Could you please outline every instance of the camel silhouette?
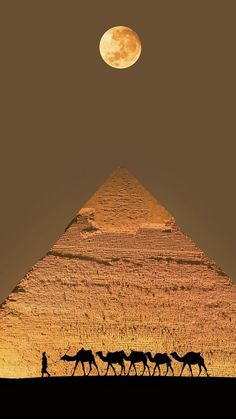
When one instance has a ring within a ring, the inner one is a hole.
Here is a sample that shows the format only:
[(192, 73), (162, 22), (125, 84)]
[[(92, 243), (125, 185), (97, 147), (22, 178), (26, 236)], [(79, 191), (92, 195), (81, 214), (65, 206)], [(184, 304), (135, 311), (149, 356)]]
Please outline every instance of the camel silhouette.
[(143, 368), (142, 376), (147, 368), (149, 372), (149, 375), (151, 375), (150, 373), (150, 369), (147, 363), (147, 358), (144, 352), (132, 351), (131, 351), (130, 355), (127, 356), (124, 351), (120, 351), (121, 354), (125, 360), (130, 361), (130, 366), (127, 374), (128, 376), (130, 372), (132, 367), (133, 367), (135, 371), (135, 375), (137, 375), (137, 371), (135, 365), (137, 363), (143, 362)]
[(176, 352), (172, 352), (170, 355), (176, 360), (184, 364), (181, 370), (180, 376), (181, 376), (186, 365), (188, 365), (190, 370), (191, 376), (193, 376), (191, 365), (195, 365), (197, 364), (199, 368), (199, 372), (198, 377), (201, 373), (202, 369), (202, 366), (206, 372), (207, 376), (209, 376), (207, 369), (205, 365), (203, 357), (200, 354), (200, 352), (190, 352), (186, 353), (183, 357), (180, 357)]
[(171, 364), (172, 362), (171, 358), (166, 354), (168, 353), (156, 353), (152, 358), (151, 352), (147, 352), (146, 355), (150, 362), (155, 363), (155, 366), (153, 371), (153, 375), (155, 375), (156, 368), (158, 367), (159, 374), (161, 377), (161, 374), (160, 365), (165, 364), (166, 364), (166, 371), (165, 375), (167, 375), (169, 368), (171, 369), (173, 376), (174, 374), (174, 372)]
[(103, 355), (102, 351), (95, 352), (103, 362), (107, 362), (108, 363), (107, 368), (105, 375), (107, 375), (109, 368), (111, 367), (117, 376), (116, 371), (113, 365), (114, 364), (118, 364), (121, 366), (121, 370), (120, 375), (121, 375), (123, 371), (125, 376), (125, 366), (123, 358), (123, 355), (121, 351), (112, 352), (108, 352), (106, 356)]
[(96, 367), (98, 375), (100, 375), (99, 372), (97, 364), (96, 364), (94, 356), (91, 350), (85, 350), (83, 347), (81, 350), (76, 353), (76, 355), (72, 356), (70, 356), (66, 354), (61, 357), (61, 360), (71, 362), (75, 361), (75, 366), (72, 373), (72, 376), (74, 376), (78, 363), (81, 362), (84, 374), (84, 376), (86, 375), (84, 366), (84, 362), (89, 362), (90, 369), (87, 375), (89, 375), (92, 369), (92, 365), (94, 365)]

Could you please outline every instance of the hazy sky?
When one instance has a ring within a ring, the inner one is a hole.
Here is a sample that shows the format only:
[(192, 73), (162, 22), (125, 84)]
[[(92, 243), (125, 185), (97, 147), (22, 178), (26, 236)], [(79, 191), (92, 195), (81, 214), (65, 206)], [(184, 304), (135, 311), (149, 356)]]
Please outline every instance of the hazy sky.
[[(0, 3), (1, 53), (1, 137), (0, 170), (1, 194), (0, 217), (0, 247), (1, 253), (0, 276), (0, 300), (5, 297), (34, 263), (47, 252), (82, 205), (117, 165), (125, 166), (166, 206), (186, 233), (236, 281), (235, 255), (236, 241), (235, 150), (235, 104), (236, 90), (235, 45), (236, 33), (234, 1), (118, 1), (83, 2), (79, 1), (21, 1)], [(117, 25), (131, 26), (138, 34), (143, 46), (141, 59), (131, 68), (124, 70), (111, 69), (100, 57), (98, 47), (100, 38), (107, 28)]]

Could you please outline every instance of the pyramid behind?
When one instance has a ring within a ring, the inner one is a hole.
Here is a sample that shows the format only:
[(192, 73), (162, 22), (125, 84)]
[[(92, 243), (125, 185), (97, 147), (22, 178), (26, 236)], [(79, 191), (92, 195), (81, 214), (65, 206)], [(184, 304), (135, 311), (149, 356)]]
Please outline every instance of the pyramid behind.
[(155, 198), (140, 184), (136, 178), (123, 168), (118, 168), (107, 180), (84, 205), (87, 208), (96, 208), (96, 222), (99, 228), (103, 231), (136, 231), (141, 225), (146, 223), (153, 224), (162, 224), (171, 219), (171, 216), (165, 208), (157, 202)]
[[(66, 350), (71, 355), (83, 346), (94, 351), (127, 350), (133, 349), (156, 352), (171, 352), (175, 349), (181, 355), (190, 350), (201, 351), (211, 374), (223, 376), (236, 376), (235, 359), (236, 312), (235, 307), (236, 286), (221, 269), (202, 252), (178, 227), (168, 212), (124, 169), (114, 173), (79, 212), (62, 236), (44, 258), (36, 263), (3, 304), (0, 311), (0, 375), (6, 377), (35, 376), (40, 375), (41, 352), (46, 351), (49, 356), (49, 368), (56, 376), (70, 373), (73, 366), (58, 360)], [(181, 366), (174, 360), (174, 369), (177, 374)], [(100, 370), (104, 369), (102, 362), (98, 360)]]

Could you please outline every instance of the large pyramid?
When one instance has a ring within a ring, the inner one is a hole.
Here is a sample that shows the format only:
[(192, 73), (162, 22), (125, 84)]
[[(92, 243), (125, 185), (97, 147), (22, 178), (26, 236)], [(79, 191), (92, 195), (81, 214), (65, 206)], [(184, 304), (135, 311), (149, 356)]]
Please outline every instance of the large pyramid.
[[(123, 349), (128, 352), (132, 349), (156, 352), (171, 352), (175, 350), (181, 355), (190, 350), (202, 352), (211, 375), (226, 376), (236, 376), (236, 310), (235, 306), (236, 286), (222, 270), (199, 249), (177, 226), (174, 219), (145, 189), (137, 180), (124, 169), (117, 169), (79, 212), (47, 255), (36, 263), (2, 305), (0, 311), (0, 377), (30, 377), (40, 375), (42, 350), (49, 354), (49, 370), (55, 375), (70, 374), (73, 365), (58, 360), (63, 353), (73, 354), (82, 347), (105, 351)], [(180, 364), (173, 360), (174, 372), (179, 373)], [(98, 359), (100, 370), (106, 367)], [(79, 366), (77, 373), (82, 373)]]

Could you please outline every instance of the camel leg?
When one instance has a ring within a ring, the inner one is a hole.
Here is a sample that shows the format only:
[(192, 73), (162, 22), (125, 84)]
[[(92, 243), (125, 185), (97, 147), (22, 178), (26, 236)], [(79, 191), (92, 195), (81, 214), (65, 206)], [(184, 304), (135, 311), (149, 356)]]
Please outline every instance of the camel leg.
[(143, 362), (143, 365), (144, 367), (142, 375), (144, 375), (144, 373), (146, 369), (147, 368), (149, 372), (149, 376), (150, 374), (150, 369), (148, 365), (146, 364), (148, 363)]
[(116, 374), (117, 376), (116, 371), (113, 365), (111, 363), (111, 366), (115, 374), (115, 376)]
[(132, 361), (129, 368), (128, 374), (129, 376), (129, 371), (130, 373), (132, 366), (134, 369), (136, 374), (134, 375), (137, 375), (137, 371), (134, 363)]
[(143, 361), (143, 368), (144, 366), (142, 374), (143, 376), (146, 368), (146, 367), (145, 363)]
[(124, 363), (120, 363), (121, 369), (120, 375), (122, 375), (123, 369), (124, 371), (124, 376), (125, 374), (125, 368)]
[(74, 376), (75, 372), (76, 369), (79, 362), (79, 360), (77, 360), (75, 364), (74, 371), (73, 369), (72, 376)]
[(209, 377), (208, 371), (204, 362), (202, 365), (208, 377)]
[(82, 366), (84, 374), (84, 377), (86, 375), (84, 365), (85, 364), (81, 361)]
[(161, 372), (159, 364), (157, 364), (158, 369), (159, 373), (159, 376), (161, 376)]
[(123, 361), (123, 367), (124, 375), (126, 375), (125, 367), (125, 363)]
[(167, 376), (169, 368), (169, 364), (167, 362), (166, 367), (167, 365), (165, 376)]
[(188, 364), (191, 374), (192, 378), (193, 376), (193, 374), (191, 364)]
[(181, 371), (180, 376), (182, 376), (183, 371), (186, 365), (186, 363), (184, 363)]
[(130, 365), (127, 375), (129, 375), (132, 365), (132, 363), (130, 363)]
[(92, 369), (92, 362), (90, 360), (89, 364), (90, 368), (88, 374), (87, 373), (88, 377)]
[(95, 366), (97, 370), (98, 375), (100, 375), (98, 367), (94, 359), (93, 363)]
[(108, 372), (110, 365), (110, 363), (108, 363), (107, 369), (105, 375), (106, 376)]
[(153, 371), (153, 377), (155, 375), (156, 367), (157, 369), (157, 365), (156, 363)]
[(173, 368), (171, 364), (169, 364), (169, 366), (172, 372), (173, 377), (174, 376), (174, 372)]
[(200, 376), (202, 369), (201, 364), (198, 364), (199, 368), (199, 372), (198, 376)]

